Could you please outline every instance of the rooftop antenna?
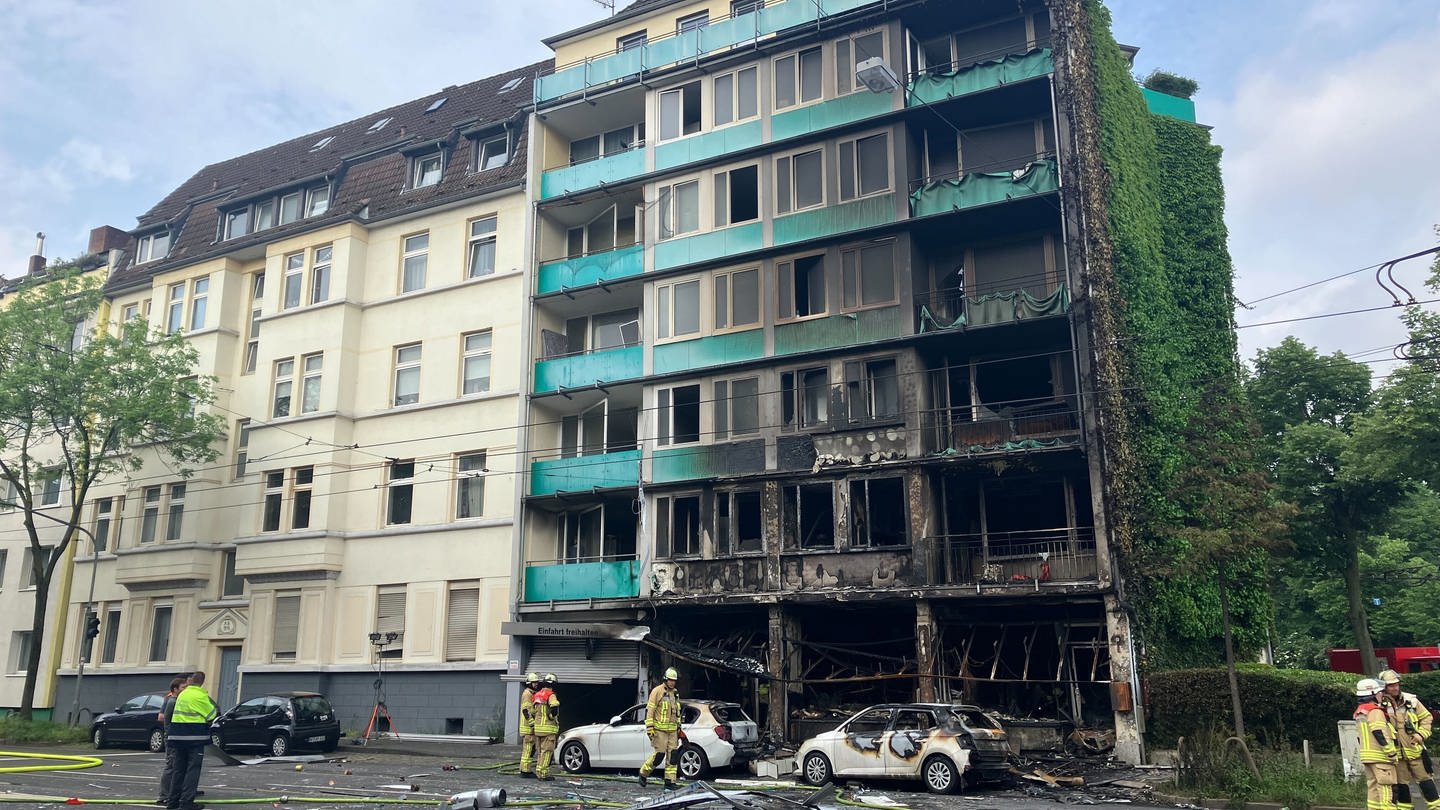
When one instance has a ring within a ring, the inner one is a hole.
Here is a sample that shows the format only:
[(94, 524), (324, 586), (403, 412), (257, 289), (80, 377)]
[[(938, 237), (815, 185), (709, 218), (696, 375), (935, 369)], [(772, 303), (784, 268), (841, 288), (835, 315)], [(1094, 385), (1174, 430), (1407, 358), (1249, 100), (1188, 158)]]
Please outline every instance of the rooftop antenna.
[(612, 16), (615, 14), (616, 6), (615, 0), (592, 0), (599, 5), (609, 10)]

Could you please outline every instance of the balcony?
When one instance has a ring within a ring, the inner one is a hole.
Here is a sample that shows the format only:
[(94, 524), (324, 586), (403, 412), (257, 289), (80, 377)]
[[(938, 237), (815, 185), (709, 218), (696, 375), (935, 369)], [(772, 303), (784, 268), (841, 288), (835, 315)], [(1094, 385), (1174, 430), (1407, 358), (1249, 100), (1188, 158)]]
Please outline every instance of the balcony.
[(957, 69), (943, 72), (925, 72), (911, 78), (906, 103), (911, 107), (935, 103), (992, 89), (1005, 85), (1053, 73), (1053, 58), (1050, 48), (1040, 48), (1023, 54), (1006, 54), (998, 58), (971, 64)]
[(895, 194), (885, 194), (846, 203), (840, 203), (778, 217), (773, 222), (774, 244), (779, 245), (840, 234), (895, 222), (900, 215)]
[(612, 250), (542, 263), (538, 269), (536, 293), (541, 295), (616, 280), (642, 274), (644, 267), (644, 247), (640, 243)]
[(632, 598), (639, 596), (639, 562), (633, 559), (609, 561), (527, 563), (524, 575), (524, 602), (568, 601), (598, 599)]
[(816, 351), (901, 337), (901, 307), (893, 306), (835, 315), (776, 325), (774, 329), (774, 352), (776, 356), (805, 352)]
[(1000, 407), (996, 410), (983, 404), (977, 407), (964, 406), (950, 409), (922, 411), (921, 416), (926, 442), (926, 452), (934, 455), (947, 456), (1053, 448), (1077, 444), (1079, 437), (1079, 414), (1072, 402), (1064, 399), (1040, 403)]
[(690, 340), (655, 345), (652, 350), (652, 374), (663, 374), (758, 359), (764, 356), (764, 330), (758, 328), (745, 331), (704, 337)]
[(236, 574), (240, 576), (256, 576), (310, 572), (336, 573), (343, 569), (344, 557), (343, 539), (317, 532), (292, 533), (237, 540)]
[(541, 175), (540, 200), (547, 200), (619, 182), (642, 175), (646, 172), (646, 152), (642, 146), (608, 156), (546, 171)]
[(866, 92), (862, 87), (859, 91), (824, 102), (810, 104), (793, 109), (774, 113), (771, 119), (771, 141), (779, 141), (821, 131), (891, 112), (895, 103), (891, 94)]
[(649, 483), (666, 483), (737, 476), (764, 472), (766, 468), (764, 439), (657, 449), (652, 452)]
[(1047, 295), (1036, 295), (1044, 292), (1043, 285), (1037, 290), (1025, 289), (992, 292), (968, 297), (963, 290), (946, 290), (923, 293), (916, 297), (916, 330), (920, 333), (977, 328), (1012, 323), (1044, 317), (1062, 316), (1068, 313), (1070, 304), (1067, 285), (1060, 283)]
[(813, 26), (820, 19), (876, 2), (872, 0), (773, 0), (756, 11), (716, 20), (701, 28), (650, 41), (645, 46), (589, 58), (578, 63), (561, 67), (549, 74), (538, 77), (534, 85), (535, 103), (541, 104), (625, 80), (641, 78), (647, 73), (685, 62), (694, 62), (705, 56), (803, 25)]
[(763, 141), (762, 123), (758, 120), (724, 127), (708, 132), (688, 136), (681, 139), (660, 144), (655, 147), (655, 170), (660, 171), (723, 155), (760, 145)]
[(654, 267), (658, 270), (740, 254), (761, 249), (764, 245), (764, 231), (762, 222), (755, 222), (697, 234), (693, 236), (676, 237), (657, 243), (654, 249)]
[(1191, 123), (1197, 123), (1194, 102), (1189, 99), (1181, 98), (1158, 92), (1142, 86), (1140, 89), (1149, 110), (1152, 114), (1170, 117)]
[(643, 375), (643, 346), (634, 345), (556, 357), (539, 361), (535, 364), (534, 391), (538, 394), (585, 387), (637, 378)]
[(1010, 171), (968, 173), (956, 179), (931, 180), (916, 188), (910, 193), (911, 215), (917, 217), (936, 215), (1002, 202), (1013, 199), (1052, 193), (1059, 188), (1057, 166), (1055, 160), (1047, 158), (1031, 162), (1023, 168)]
[(156, 543), (134, 548), (116, 550), (117, 564), (114, 580), (121, 585), (154, 587), (163, 583), (171, 583), (178, 587), (190, 587), (210, 580), (215, 572), (214, 564), (217, 552), (213, 546), (190, 543)]
[(985, 534), (951, 535), (933, 538), (935, 558), (931, 567), (931, 584), (939, 586), (979, 586), (999, 588), (1040, 590), (1046, 586), (1070, 584), (1093, 585), (1098, 584), (1098, 565), (1092, 527), (1063, 527), (1050, 529)]
[(639, 449), (592, 455), (531, 461), (529, 495), (534, 496), (548, 496), (563, 492), (585, 492), (597, 490), (638, 486), (641, 453)]

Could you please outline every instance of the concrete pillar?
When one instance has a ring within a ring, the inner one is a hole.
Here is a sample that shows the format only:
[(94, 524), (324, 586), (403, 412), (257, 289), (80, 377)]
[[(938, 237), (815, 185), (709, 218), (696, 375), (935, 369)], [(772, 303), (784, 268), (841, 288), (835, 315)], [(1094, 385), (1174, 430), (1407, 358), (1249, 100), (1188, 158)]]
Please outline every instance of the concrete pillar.
[(792, 698), (800, 694), (801, 686), (786, 679), (799, 677), (798, 648), (793, 648), (786, 642), (786, 638), (794, 638), (800, 633), (798, 623), (788, 612), (783, 605), (769, 605), (767, 670), (778, 680), (770, 682), (768, 690), (769, 709), (768, 716), (768, 730), (774, 739), (782, 740), (787, 738), (787, 728)]
[(1104, 600), (1111, 679), (1111, 696), (1116, 736), (1115, 757), (1133, 765), (1143, 764), (1145, 758), (1141, 715), (1140, 694), (1135, 669), (1131, 622), (1128, 614), (1120, 605), (1114, 593), (1105, 595)]
[(926, 599), (917, 599), (916, 604), (916, 618), (915, 637), (918, 678), (916, 699), (920, 702), (936, 702), (938, 691), (938, 652), (936, 648), (936, 640), (938, 635), (930, 601)]

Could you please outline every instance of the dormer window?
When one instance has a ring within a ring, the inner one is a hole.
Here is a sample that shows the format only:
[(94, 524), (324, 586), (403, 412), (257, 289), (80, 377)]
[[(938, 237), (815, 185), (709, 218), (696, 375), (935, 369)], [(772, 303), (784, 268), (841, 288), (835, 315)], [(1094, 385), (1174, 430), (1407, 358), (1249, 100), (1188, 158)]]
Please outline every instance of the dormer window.
[(328, 185), (320, 185), (307, 190), (306, 217), (323, 215), (328, 209), (330, 198), (330, 189)]
[[(328, 210), (330, 199), (330, 189), (328, 184), (320, 184), (302, 189), (294, 189), (272, 196), (257, 198), (242, 206), (223, 212), (223, 239), (233, 239), (297, 221), (302, 218), (322, 215)], [(156, 235), (164, 238), (163, 249), (168, 250), (168, 235)], [(162, 258), (164, 254), (154, 254), (153, 258)], [(150, 250), (153, 255), (155, 250), (151, 246)]]
[(225, 239), (232, 239), (249, 234), (249, 220), (250, 208), (246, 207), (238, 210), (229, 212), (226, 216), (225, 231)]
[(501, 135), (478, 142), (477, 171), (484, 171), (506, 165), (509, 161), (508, 136)]
[(440, 182), (443, 171), (443, 161), (440, 153), (437, 152), (419, 156), (413, 158), (412, 181), (412, 188), (420, 188), (435, 185)]
[(139, 237), (137, 241), (135, 264), (141, 264), (162, 259), (168, 255), (170, 235), (167, 230)]

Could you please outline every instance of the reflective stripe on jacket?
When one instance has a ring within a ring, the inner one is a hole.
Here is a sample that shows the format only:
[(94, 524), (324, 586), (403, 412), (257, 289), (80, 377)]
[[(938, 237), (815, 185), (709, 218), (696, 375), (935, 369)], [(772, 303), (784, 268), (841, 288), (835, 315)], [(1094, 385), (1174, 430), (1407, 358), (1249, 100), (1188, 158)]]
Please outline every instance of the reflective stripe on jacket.
[(647, 700), (646, 728), (665, 732), (678, 730), (681, 718), (681, 705), (677, 690), (669, 688), (663, 683), (653, 689)]
[(207, 742), (210, 738), (209, 725), (217, 713), (214, 703), (201, 686), (189, 685), (184, 688), (177, 697), (172, 717), (167, 730), (167, 739), (177, 742)]
[[(1358, 706), (1354, 714), (1359, 740), (1361, 763), (1386, 764), (1391, 762), (1391, 755), (1399, 753), (1394, 744), (1394, 734), (1386, 714), (1378, 703), (1366, 703)], [(1378, 730), (1387, 742), (1383, 747), (1377, 741), (1373, 732)]]
[(534, 732), (534, 726), (532, 718), (532, 707), (534, 694), (534, 690), (527, 686), (522, 691), (520, 699), (519, 734), (530, 734)]
[[(1402, 755), (1406, 759), (1419, 759), (1424, 747), (1424, 741), (1430, 737), (1432, 729), (1432, 715), (1416, 695), (1409, 693), (1402, 693), (1397, 704), (1393, 705), (1394, 714), (1392, 722)], [(1419, 736), (1420, 742), (1413, 741), (1415, 736)]]
[(560, 702), (552, 689), (545, 688), (534, 694), (531, 706), (531, 715), (534, 726), (534, 734), (539, 735), (559, 734), (559, 723), (558, 718)]

